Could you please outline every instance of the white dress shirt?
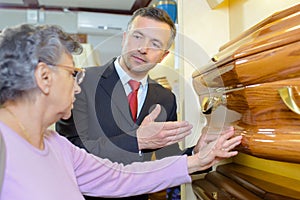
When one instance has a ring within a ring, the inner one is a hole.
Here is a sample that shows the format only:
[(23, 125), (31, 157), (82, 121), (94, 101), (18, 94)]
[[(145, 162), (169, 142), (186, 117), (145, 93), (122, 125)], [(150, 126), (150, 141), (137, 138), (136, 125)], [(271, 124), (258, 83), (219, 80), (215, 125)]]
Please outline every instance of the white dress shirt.
[[(114, 64), (117, 72), (119, 76), (127, 96), (131, 93), (132, 90), (129, 84), (128, 85), (128, 81), (132, 79), (134, 80), (136, 79), (134, 79), (127, 74), (122, 68), (119, 63), (120, 56), (115, 60)], [(140, 80), (135, 80), (141, 83), (138, 92), (138, 101), (137, 118), (138, 118), (146, 97), (148, 89), (148, 76), (147, 76)]]

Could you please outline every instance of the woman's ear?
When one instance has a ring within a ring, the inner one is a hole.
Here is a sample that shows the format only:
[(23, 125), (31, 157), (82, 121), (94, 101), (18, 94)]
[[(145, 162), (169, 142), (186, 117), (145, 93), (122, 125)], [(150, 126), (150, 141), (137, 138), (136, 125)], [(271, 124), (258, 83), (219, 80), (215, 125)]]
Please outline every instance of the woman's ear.
[(53, 75), (52, 71), (48, 66), (48, 65), (42, 62), (39, 62), (34, 73), (37, 85), (39, 88), (44, 94), (48, 94), (49, 93), (52, 81), (52, 77)]

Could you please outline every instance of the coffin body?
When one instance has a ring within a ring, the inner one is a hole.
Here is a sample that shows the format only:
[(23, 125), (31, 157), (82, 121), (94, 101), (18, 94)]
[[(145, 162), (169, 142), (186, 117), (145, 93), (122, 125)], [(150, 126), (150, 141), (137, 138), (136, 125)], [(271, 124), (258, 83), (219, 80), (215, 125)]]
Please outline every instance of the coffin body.
[(204, 114), (208, 114), (214, 111), (219, 105), (223, 105), (229, 110), (240, 114), (240, 119), (231, 123), (235, 128), (235, 133), (244, 135), (242, 143), (237, 149), (242, 152), (259, 157), (275, 160), (300, 163), (300, 148), (295, 148), (300, 146), (300, 4), (286, 10), (276, 13), (245, 32), (237, 38), (221, 47), (219, 52), (212, 60), (209, 64), (194, 72), (193, 77), (193, 85), (195, 90), (199, 96)]

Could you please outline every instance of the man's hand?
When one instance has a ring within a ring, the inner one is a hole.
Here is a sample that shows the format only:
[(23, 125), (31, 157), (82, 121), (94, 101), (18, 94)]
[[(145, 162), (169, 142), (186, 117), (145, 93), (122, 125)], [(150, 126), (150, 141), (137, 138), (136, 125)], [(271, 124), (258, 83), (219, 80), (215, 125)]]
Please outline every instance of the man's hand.
[(139, 148), (140, 150), (145, 149), (155, 149), (170, 145), (178, 142), (182, 140), (191, 133), (192, 125), (185, 121), (180, 122), (176, 121), (177, 122), (154, 122), (154, 121), (160, 113), (161, 109), (160, 105), (157, 105), (153, 111), (145, 118), (140, 126), (137, 131), (137, 137)]

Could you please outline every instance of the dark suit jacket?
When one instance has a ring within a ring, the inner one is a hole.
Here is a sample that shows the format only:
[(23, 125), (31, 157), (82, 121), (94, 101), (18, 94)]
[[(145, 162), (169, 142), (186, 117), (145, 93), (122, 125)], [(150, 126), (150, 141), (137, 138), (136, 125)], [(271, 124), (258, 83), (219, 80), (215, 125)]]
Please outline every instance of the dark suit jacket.
[[(176, 108), (177, 110), (175, 95), (169, 90), (163, 87), (149, 78), (148, 92), (144, 104), (135, 124), (131, 116), (128, 101), (122, 84), (113, 64), (114, 59), (102, 67), (91, 67), (86, 69), (86, 76), (81, 85), (82, 92), (77, 94), (71, 118), (67, 120), (60, 120), (56, 125), (56, 130), (61, 134), (65, 136), (69, 139), (76, 145), (83, 148), (97, 156), (103, 158), (107, 158), (113, 161), (128, 164), (137, 161), (151, 160), (151, 156), (146, 149), (142, 157), (138, 153), (138, 146), (136, 136), (136, 130), (142, 121), (150, 112), (156, 104), (162, 105), (162, 111), (156, 121), (176, 121), (177, 117)], [(174, 144), (156, 151), (156, 156), (158, 159), (166, 156), (182, 154), (182, 151), (178, 148), (178, 144)]]

